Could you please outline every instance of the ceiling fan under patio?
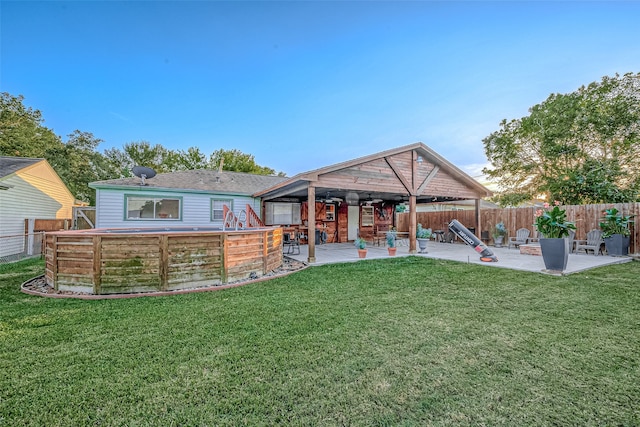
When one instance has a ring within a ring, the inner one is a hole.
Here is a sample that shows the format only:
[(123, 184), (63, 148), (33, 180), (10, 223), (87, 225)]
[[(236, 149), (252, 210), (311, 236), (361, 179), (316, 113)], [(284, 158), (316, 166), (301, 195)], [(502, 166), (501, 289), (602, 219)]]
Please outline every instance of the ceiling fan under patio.
[(374, 199), (371, 196), (371, 192), (370, 194), (369, 192), (368, 197), (365, 202), (367, 205), (371, 205), (373, 203), (379, 203), (383, 201), (383, 200), (378, 198)]
[(341, 202), (344, 200), (343, 199), (336, 197), (332, 197), (330, 196), (330, 192), (327, 192), (325, 198), (316, 198), (316, 201), (324, 203), (330, 203)]

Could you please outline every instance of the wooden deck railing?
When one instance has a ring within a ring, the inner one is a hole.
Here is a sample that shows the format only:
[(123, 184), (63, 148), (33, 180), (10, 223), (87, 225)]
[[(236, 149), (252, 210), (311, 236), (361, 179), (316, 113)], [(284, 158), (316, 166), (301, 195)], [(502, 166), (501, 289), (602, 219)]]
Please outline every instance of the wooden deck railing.
[(250, 228), (255, 228), (264, 227), (264, 224), (260, 218), (255, 212), (251, 206), (251, 205), (247, 204), (246, 206), (247, 220), (247, 227)]

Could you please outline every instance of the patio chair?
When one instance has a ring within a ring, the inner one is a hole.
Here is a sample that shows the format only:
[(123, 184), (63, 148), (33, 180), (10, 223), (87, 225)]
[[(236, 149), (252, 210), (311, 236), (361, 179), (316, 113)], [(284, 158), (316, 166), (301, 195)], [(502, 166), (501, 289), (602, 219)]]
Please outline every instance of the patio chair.
[(527, 243), (539, 243), (540, 235), (539, 231), (536, 230), (534, 236), (535, 237), (530, 237), (527, 239)]
[(285, 248), (287, 248), (286, 254), (300, 254), (300, 238), (299, 233), (296, 232), (293, 238), (290, 233), (283, 233), (283, 253)]
[(521, 228), (517, 230), (515, 237), (509, 237), (508, 248), (509, 250), (514, 245), (517, 249), (521, 245), (528, 243), (529, 236), (530, 234), (530, 230), (526, 228)]
[(584, 250), (587, 255), (589, 250), (593, 250), (595, 256), (602, 252), (604, 244), (604, 241), (602, 237), (602, 230), (593, 229), (587, 233), (586, 240), (576, 240), (576, 247), (575, 251), (577, 254), (580, 250)]
[(575, 246), (576, 242), (575, 237), (575, 230), (569, 230), (569, 236), (565, 238), (567, 238), (569, 242), (569, 253), (573, 253), (575, 250)]
[(378, 226), (377, 225), (375, 234), (373, 236), (373, 245), (376, 246), (382, 246), (382, 244), (386, 244), (386, 234), (389, 230), (389, 226), (387, 225), (381, 225), (383, 226)]

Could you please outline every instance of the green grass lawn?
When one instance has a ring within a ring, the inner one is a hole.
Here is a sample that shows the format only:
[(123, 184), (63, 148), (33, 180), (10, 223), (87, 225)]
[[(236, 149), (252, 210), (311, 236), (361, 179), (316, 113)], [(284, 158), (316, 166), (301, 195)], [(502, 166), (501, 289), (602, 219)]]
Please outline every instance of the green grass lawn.
[(282, 278), (221, 291), (174, 296), (92, 301), (40, 298), (19, 293), (19, 284), (43, 272), (42, 260), (0, 266), (0, 426), (114, 426), (204, 426), (273, 425), (450, 426), (640, 425), (640, 262), (610, 266), (563, 278), (417, 257), (403, 257), (315, 267)]

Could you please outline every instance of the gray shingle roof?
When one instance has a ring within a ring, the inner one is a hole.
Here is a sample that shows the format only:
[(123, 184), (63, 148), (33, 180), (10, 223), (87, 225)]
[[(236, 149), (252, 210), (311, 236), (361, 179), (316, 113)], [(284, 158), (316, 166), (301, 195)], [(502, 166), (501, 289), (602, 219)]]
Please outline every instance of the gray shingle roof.
[(38, 158), (26, 158), (20, 157), (0, 156), (0, 178), (3, 178), (16, 172), (24, 168), (39, 162), (44, 159)]
[[(244, 195), (250, 195), (279, 183), (287, 179), (286, 177), (257, 175), (237, 172), (210, 170), (192, 170), (158, 174), (153, 178), (145, 180), (145, 188), (159, 188), (189, 190), (225, 193)], [(140, 187), (141, 179), (137, 177), (126, 178), (93, 182), (90, 186), (94, 188), (100, 188), (117, 186), (124, 187)]]

